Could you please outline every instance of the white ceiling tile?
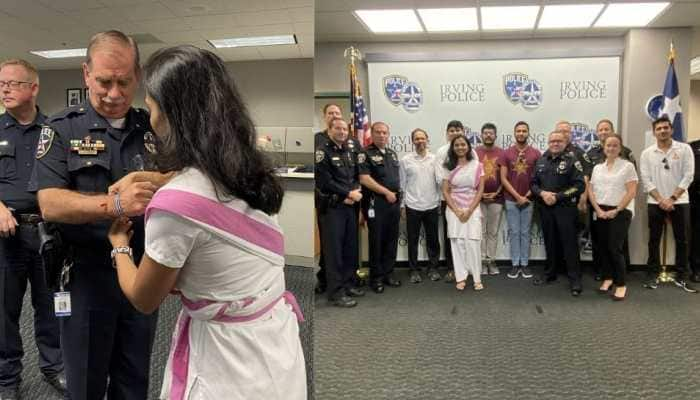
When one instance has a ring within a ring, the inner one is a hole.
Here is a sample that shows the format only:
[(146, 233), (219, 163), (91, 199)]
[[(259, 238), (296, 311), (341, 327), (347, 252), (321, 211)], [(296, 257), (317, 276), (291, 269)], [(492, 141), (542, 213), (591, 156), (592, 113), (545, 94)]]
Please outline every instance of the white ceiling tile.
[(120, 8), (121, 12), (129, 19), (133, 21), (138, 21), (168, 18), (174, 18), (177, 16), (160, 2), (145, 2), (138, 4)]
[(201, 41), (205, 39), (198, 31), (191, 31), (157, 33), (154, 33), (154, 36), (165, 43), (174, 45), (181, 44), (189, 43), (197, 41)]
[(303, 23), (293, 23), (293, 28), (295, 33), (300, 34), (304, 34), (315, 35), (314, 26), (314, 22), (312, 21), (313, 22)]
[(293, 58), (297, 58), (301, 57), (299, 49), (297, 45), (281, 45), (279, 46), (262, 46), (257, 48), (261, 55), (265, 59), (274, 59)]
[(272, 35), (291, 34), (296, 33), (292, 24), (280, 24), (276, 25), (266, 25), (262, 26), (238, 27), (211, 29), (203, 29), (199, 31), (202, 36), (207, 39), (219, 39), (235, 37), (263, 36)]
[(133, 23), (141, 32), (154, 34), (159, 33), (175, 32), (188, 31), (194, 28), (182, 18), (164, 18), (162, 19), (156, 19), (145, 21), (137, 21)]
[(228, 28), (236, 26), (236, 21), (235, 14), (222, 14), (220, 15), (199, 16), (187, 17), (183, 17), (184, 21), (193, 27), (193, 29), (205, 29), (224, 28)]
[(94, 0), (39, 0), (39, 4), (40, 3), (47, 7), (58, 11), (67, 12), (99, 8), (104, 8), (106, 6)]
[(292, 21), (290, 15), (286, 10), (273, 10), (269, 11), (231, 14), (235, 16), (237, 23), (241, 26), (272, 25), (274, 24), (291, 23)]
[(301, 7), (299, 8), (295, 8), (287, 9), (286, 12), (289, 13), (292, 22), (314, 22), (314, 11), (313, 7)]

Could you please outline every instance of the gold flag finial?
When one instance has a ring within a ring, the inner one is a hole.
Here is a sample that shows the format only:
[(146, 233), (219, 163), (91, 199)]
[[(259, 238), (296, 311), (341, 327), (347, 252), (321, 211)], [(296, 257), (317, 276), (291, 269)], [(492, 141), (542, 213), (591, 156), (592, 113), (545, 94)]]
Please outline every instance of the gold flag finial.
[(350, 65), (354, 65), (356, 60), (360, 60), (362, 59), (362, 55), (360, 51), (356, 47), (352, 46), (344, 50), (344, 57), (346, 58), (350, 58)]
[(674, 46), (673, 41), (671, 41), (669, 51), (668, 58), (669, 62), (673, 62), (675, 58), (676, 54), (675, 55), (675, 50)]

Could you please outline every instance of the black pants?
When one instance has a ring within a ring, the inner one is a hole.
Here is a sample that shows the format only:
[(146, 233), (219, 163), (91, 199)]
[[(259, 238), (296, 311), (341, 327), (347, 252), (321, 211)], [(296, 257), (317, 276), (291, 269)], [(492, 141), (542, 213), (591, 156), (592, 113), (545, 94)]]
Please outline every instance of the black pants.
[(438, 234), (439, 211), (437, 207), (433, 209), (422, 211), (416, 210), (406, 207), (406, 219), (408, 242), (408, 248), (409, 268), (412, 270), (421, 270), (418, 266), (418, 252), (421, 224), (425, 232), (427, 250), (429, 261), (428, 269), (436, 269), (439, 261), (440, 248)]
[(319, 270), (317, 273), (317, 278), (319, 286), (326, 287), (327, 285), (326, 279), (325, 262), (323, 243), (322, 217), (318, 208), (315, 208), (316, 214), (318, 232), (319, 232), (320, 247), (319, 263), (318, 261)]
[(556, 278), (558, 260), (563, 259), (566, 266), (567, 274), (571, 288), (581, 289), (581, 275), (579, 259), (579, 252), (577, 230), (578, 210), (575, 206), (563, 205), (548, 206), (542, 203), (538, 203), (538, 207), (545, 244), (547, 258), (544, 270), (544, 278), (551, 280)]
[[(594, 274), (602, 276), (602, 266), (603, 262), (600, 257), (598, 249), (602, 249), (605, 245), (605, 243), (601, 241), (600, 236), (594, 227), (590, 232), (591, 233), (592, 249), (592, 265)], [(630, 264), (630, 260), (628, 236), (627, 233), (624, 237), (622, 250), (626, 269)], [(589, 204), (589, 213), (588, 211), (589, 222), (591, 226), (595, 225), (593, 220), (593, 216), (595, 213), (594, 209)]]
[[(700, 194), (693, 194), (690, 199), (691, 221), (690, 225), (691, 227), (691, 239), (690, 262), (690, 266), (695, 274), (700, 274)], [(700, 179), (700, 177), (696, 177), (696, 179)]]
[(54, 376), (63, 370), (62, 356), (59, 344), (59, 324), (53, 310), (53, 295), (46, 286), (43, 267), (38, 252), (38, 235), (37, 226), (30, 224), (20, 224), (14, 236), (7, 238), (0, 238), (0, 382), (0, 388), (18, 386), (21, 381), (23, 346), (20, 334), (19, 323), (27, 282), (31, 283), (31, 299), (34, 312), (34, 327), (36, 344), (39, 352), (38, 366), (45, 376)]
[[(593, 224), (593, 230), (598, 238), (597, 242), (594, 242), (594, 251), (598, 255), (600, 264), (600, 271), (603, 279), (612, 279), (615, 286), (625, 286), (626, 261), (624, 255), (624, 243), (627, 237), (632, 215), (629, 210), (622, 210), (612, 219), (597, 219)], [(610, 206), (600, 205), (601, 209), (608, 211), (616, 207)]]
[[(87, 400), (102, 399), (107, 392), (109, 400), (139, 400), (147, 398), (150, 357), (157, 320), (157, 314), (145, 315), (136, 310), (124, 296), (119, 286), (116, 273), (108, 256), (76, 260), (70, 272), (70, 282), (65, 289), (71, 293), (72, 311), (70, 316), (60, 318), (61, 326), (61, 344), (63, 349), (68, 388), (72, 400)], [(85, 251), (75, 251), (79, 254)]]
[(334, 207), (328, 207), (321, 216), (323, 227), (323, 232), (322, 242), (325, 260), (325, 278), (328, 298), (332, 300), (345, 294), (345, 290), (355, 286), (355, 274), (358, 262), (357, 211), (355, 206), (339, 205)]
[(383, 196), (375, 196), (374, 205), (374, 218), (370, 218), (368, 213), (364, 213), (369, 216), (367, 220), (368, 228), (369, 253), (370, 273), (370, 280), (376, 281), (386, 278), (392, 273), (396, 259), (399, 231), (400, 207), (399, 201), (389, 204)]
[(445, 265), (449, 272), (453, 270), (453, 263), (452, 256), (450, 239), (448, 238), (447, 229), (446, 213), (447, 203), (443, 200), (441, 203), (441, 218), (443, 227), (442, 232), (443, 243), (445, 258)]
[(668, 212), (664, 211), (656, 204), (648, 204), (648, 221), (649, 231), (648, 252), (649, 254), (647, 263), (649, 276), (654, 276), (658, 274), (660, 270), (660, 251), (659, 246), (661, 242), (663, 228), (667, 217), (670, 219), (675, 241), (675, 265), (677, 273), (677, 279), (682, 279), (688, 268), (687, 257), (686, 222), (689, 218), (689, 204), (676, 204), (673, 211)]

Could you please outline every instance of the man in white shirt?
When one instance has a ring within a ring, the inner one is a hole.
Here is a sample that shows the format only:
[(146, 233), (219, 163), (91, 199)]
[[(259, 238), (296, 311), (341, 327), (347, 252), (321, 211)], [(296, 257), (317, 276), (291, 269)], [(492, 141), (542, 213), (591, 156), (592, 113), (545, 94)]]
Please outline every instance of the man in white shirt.
[(669, 118), (665, 115), (652, 122), (653, 132), (657, 143), (649, 147), (642, 152), (640, 164), (641, 179), (647, 194), (649, 235), (648, 248), (648, 277), (645, 287), (655, 289), (658, 285), (658, 274), (660, 267), (659, 246), (666, 217), (671, 220), (676, 246), (676, 257), (675, 264), (677, 272), (674, 283), (687, 292), (696, 293), (695, 289), (685, 282), (683, 278), (688, 269), (686, 230), (686, 222), (689, 218), (689, 197), (687, 189), (694, 179), (694, 158), (692, 150), (688, 144), (679, 142), (672, 139), (672, 124)]
[[(441, 187), (443, 178), (445, 178), (443, 163), (445, 163), (451, 142), (455, 137), (464, 136), (464, 127), (461, 121), (457, 120), (452, 120), (447, 124), (446, 133), (446, 144), (440, 147), (437, 151), (435, 157), (435, 177), (438, 187)], [(454, 277), (450, 241), (447, 235), (447, 223), (445, 219), (445, 215), (446, 203), (443, 198), (441, 191), (439, 191), (440, 205), (440, 211), (443, 227), (442, 231), (446, 266), (448, 272), (445, 276), (445, 282), (454, 282)], [(479, 159), (475, 155), (474, 159)]]
[(438, 186), (435, 180), (435, 157), (428, 149), (428, 133), (419, 128), (412, 131), (411, 136), (415, 151), (404, 155), (400, 161), (400, 185), (404, 196), (401, 209), (401, 214), (406, 220), (408, 243), (408, 253), (411, 283), (418, 283), (422, 281), (418, 264), (418, 250), (421, 224), (425, 232), (426, 245), (429, 261), (427, 277), (434, 282), (440, 279), (440, 275), (437, 271), (440, 248), (438, 236), (439, 207), (440, 201)]

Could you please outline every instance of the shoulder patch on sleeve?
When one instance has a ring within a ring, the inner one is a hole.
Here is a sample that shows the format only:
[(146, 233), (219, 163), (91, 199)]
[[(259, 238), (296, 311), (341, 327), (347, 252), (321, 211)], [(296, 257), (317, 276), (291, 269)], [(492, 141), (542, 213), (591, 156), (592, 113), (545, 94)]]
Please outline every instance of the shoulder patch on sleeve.
[(315, 159), (316, 163), (319, 163), (323, 161), (325, 157), (325, 152), (322, 150), (316, 150), (315, 155)]
[(582, 164), (578, 161), (575, 161), (574, 164), (575, 168), (580, 171), (582, 172), (583, 170)]
[(47, 125), (43, 125), (40, 134), (40, 136), (38, 141), (36, 155), (35, 154), (36, 159), (39, 159), (46, 155), (50, 149), (55, 135), (55, 131), (51, 127)]
[(359, 153), (358, 156), (358, 163), (364, 163), (366, 160), (366, 154), (364, 153)]

